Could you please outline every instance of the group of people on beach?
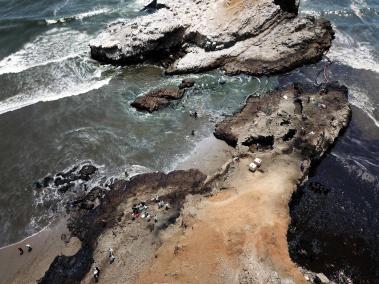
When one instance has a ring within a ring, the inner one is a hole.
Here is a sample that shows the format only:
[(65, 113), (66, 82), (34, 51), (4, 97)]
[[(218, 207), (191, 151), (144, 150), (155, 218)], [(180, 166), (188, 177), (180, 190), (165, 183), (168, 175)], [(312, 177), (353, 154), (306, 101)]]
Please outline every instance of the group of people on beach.
[[(93, 276), (95, 280), (95, 282), (98, 282), (99, 281), (100, 273), (101, 272), (98, 266), (95, 266), (93, 274)], [(108, 255), (110, 262), (111, 265), (115, 260), (117, 258), (114, 256), (114, 252), (112, 248), (109, 248), (108, 251)]]
[[(142, 201), (140, 202), (132, 205), (131, 216), (133, 221), (139, 218), (146, 219), (147, 223), (148, 222), (150, 221), (152, 217), (147, 210), (148, 210), (149, 206), (148, 205), (148, 201)], [(161, 199), (158, 195), (156, 195), (151, 198), (151, 202), (156, 204), (159, 210), (160, 209), (169, 210), (170, 208), (170, 204)], [(99, 267), (97, 266), (96, 265), (93, 271), (93, 276), (96, 282), (100, 281), (99, 280), (100, 275), (101, 271)], [(114, 254), (114, 250), (110, 247), (108, 250), (108, 255), (110, 263), (111, 265), (115, 260), (116, 258)], [(158, 222), (158, 216), (154, 215), (153, 219), (155, 224)]]

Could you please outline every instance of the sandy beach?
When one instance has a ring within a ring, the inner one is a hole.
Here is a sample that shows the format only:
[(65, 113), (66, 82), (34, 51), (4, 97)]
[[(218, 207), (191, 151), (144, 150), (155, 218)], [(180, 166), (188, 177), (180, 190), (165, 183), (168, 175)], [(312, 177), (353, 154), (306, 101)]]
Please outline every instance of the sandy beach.
[[(51, 263), (57, 255), (65, 255), (69, 256), (75, 254), (80, 247), (80, 242), (76, 237), (70, 238), (70, 234), (66, 226), (66, 219), (62, 218), (62, 219), (50, 225), (34, 235), (14, 244), (1, 248), (0, 249), (0, 283), (34, 283), (41, 278), (49, 267)], [(32, 251), (28, 252), (24, 245), (29, 244), (32, 246)], [(20, 246), (24, 251), (23, 255), (20, 255), (18, 249)], [(68, 237), (66, 238), (62, 238), (62, 234)]]
[[(278, 283), (279, 279), (292, 279), (297, 283), (305, 283), (304, 277), (290, 259), (287, 247), (286, 233), (289, 220), (288, 211), (288, 201), (294, 189), (294, 180), (300, 178), (298, 167), (300, 162), (297, 156), (283, 157), (275, 157), (262, 155), (263, 164), (260, 172), (252, 173), (248, 170), (248, 166), (252, 159), (246, 158), (234, 163), (232, 167), (232, 173), (228, 175), (223, 185), (224, 190), (207, 199), (187, 203), (183, 211), (183, 221), (187, 229), (179, 229), (168, 238), (162, 247), (158, 249), (155, 259), (139, 274), (138, 283)], [(273, 272), (277, 273), (278, 278), (273, 277)]]

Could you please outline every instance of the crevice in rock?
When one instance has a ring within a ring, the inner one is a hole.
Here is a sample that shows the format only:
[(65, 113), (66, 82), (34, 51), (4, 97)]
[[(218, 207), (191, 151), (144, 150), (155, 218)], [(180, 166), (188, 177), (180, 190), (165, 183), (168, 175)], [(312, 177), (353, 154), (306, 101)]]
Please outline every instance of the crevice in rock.
[(299, 1), (297, 0), (274, 0), (274, 2), (275, 4), (280, 6), (280, 7), (283, 11), (291, 13), (296, 14), (298, 13), (298, 9)]
[(289, 125), (291, 123), (290, 120), (284, 119), (280, 122), (281, 127), (282, 126), (285, 125)]
[(292, 140), (290, 139), (294, 139), (293, 138), (297, 132), (297, 130), (295, 129), (289, 129), (287, 133), (282, 137), (283, 141), (287, 141), (285, 142)]
[(294, 101), (295, 107), (295, 112), (296, 114), (300, 114), (301, 115), (303, 111), (303, 105), (302, 100), (298, 98), (299, 99), (295, 99)]
[(250, 137), (243, 142), (242, 141), (242, 145), (247, 146), (256, 146), (257, 148), (264, 149), (272, 149), (274, 144), (274, 136), (272, 135), (264, 136), (260, 135), (255, 137)]

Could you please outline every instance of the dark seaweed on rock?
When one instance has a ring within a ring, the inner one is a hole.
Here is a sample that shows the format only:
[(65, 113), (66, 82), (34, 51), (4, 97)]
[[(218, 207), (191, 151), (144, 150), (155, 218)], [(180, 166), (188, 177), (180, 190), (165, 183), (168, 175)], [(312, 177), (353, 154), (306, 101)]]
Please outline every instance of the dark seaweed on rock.
[[(112, 190), (104, 192), (104, 197), (99, 198), (100, 205), (92, 209), (84, 208), (79, 208), (70, 212), (70, 217), (68, 223), (68, 227), (72, 235), (78, 237), (82, 243), (81, 249), (73, 256), (57, 256), (54, 260), (49, 269), (38, 283), (79, 283), (89, 271), (93, 261), (93, 255), (97, 239), (102, 232), (116, 224), (119, 215), (118, 206), (122, 203), (142, 192), (149, 195), (153, 195), (160, 189), (169, 189), (164, 198), (170, 202), (171, 211), (167, 218), (167, 223), (173, 223), (180, 214), (180, 210), (183, 204), (185, 196), (189, 194), (198, 194), (203, 192), (202, 187), (206, 177), (204, 174), (197, 170), (189, 170), (187, 171), (174, 171), (167, 174), (159, 172), (142, 174), (134, 177), (129, 181), (121, 180), (117, 180), (110, 186)], [(168, 226), (163, 223), (155, 230), (162, 230)], [(93, 196), (89, 195), (82, 200), (92, 200)]]

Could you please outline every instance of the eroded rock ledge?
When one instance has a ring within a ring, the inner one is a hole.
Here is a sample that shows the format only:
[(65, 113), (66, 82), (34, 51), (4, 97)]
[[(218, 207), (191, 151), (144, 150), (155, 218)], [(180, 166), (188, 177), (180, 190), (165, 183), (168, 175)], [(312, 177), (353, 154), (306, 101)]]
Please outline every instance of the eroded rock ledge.
[(166, 107), (170, 104), (171, 101), (178, 100), (182, 98), (187, 90), (192, 87), (196, 83), (192, 80), (187, 79), (182, 81), (178, 88), (170, 87), (166, 87), (158, 89), (153, 90), (139, 97), (130, 105), (138, 110), (143, 111), (153, 112)]
[(296, 149), (307, 159), (318, 159), (331, 144), (338, 135), (339, 131), (349, 123), (350, 111), (347, 95), (348, 89), (335, 83), (330, 83), (318, 87), (296, 84), (286, 88), (273, 91), (260, 97), (252, 96), (248, 98), (246, 104), (240, 112), (216, 125), (214, 135), (234, 147), (241, 145), (249, 146), (253, 150), (277, 148), (284, 152)]
[(161, 63), (167, 68), (166, 72), (170, 74), (197, 72), (223, 67), (227, 73), (234, 74), (242, 72), (255, 75), (270, 74), (287, 71), (307, 63), (318, 61), (330, 47), (334, 35), (330, 22), (310, 16), (297, 16), (298, 0), (206, 0), (202, 1), (192, 0), (160, 0), (161, 8), (151, 14), (141, 16), (131, 20), (111, 25), (94, 40), (90, 44), (92, 58), (100, 61), (115, 64), (131, 64), (143, 62)]

